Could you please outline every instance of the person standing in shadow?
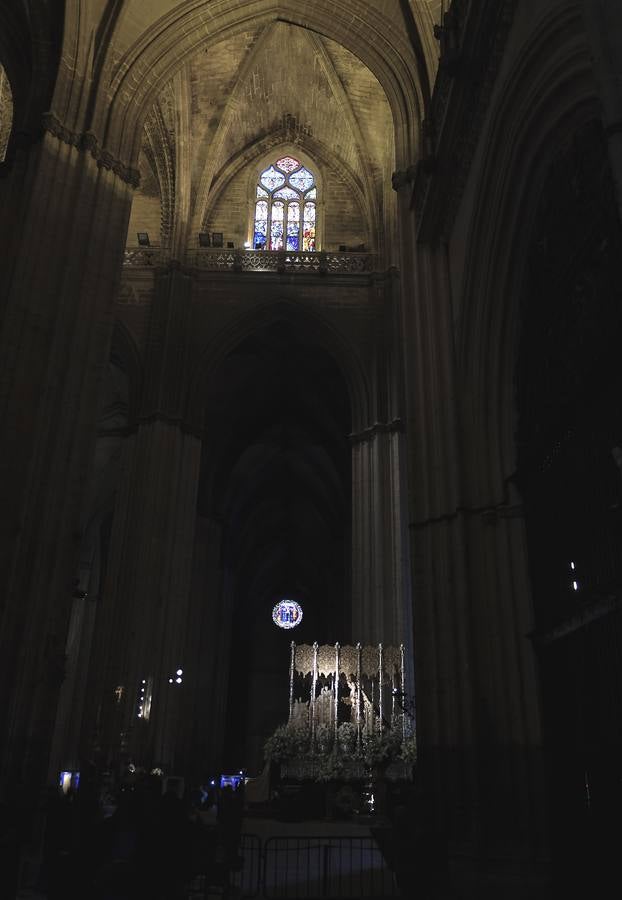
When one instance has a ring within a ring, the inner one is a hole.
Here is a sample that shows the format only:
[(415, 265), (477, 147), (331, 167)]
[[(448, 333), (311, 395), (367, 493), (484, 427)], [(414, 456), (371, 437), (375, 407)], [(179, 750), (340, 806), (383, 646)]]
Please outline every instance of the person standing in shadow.
[(190, 873), (193, 841), (193, 827), (184, 802), (178, 794), (180, 788), (177, 780), (167, 779), (164, 791), (152, 812), (151, 822), (146, 822), (141, 839), (141, 869), (144, 873), (146, 893), (152, 900), (185, 900), (185, 885)]

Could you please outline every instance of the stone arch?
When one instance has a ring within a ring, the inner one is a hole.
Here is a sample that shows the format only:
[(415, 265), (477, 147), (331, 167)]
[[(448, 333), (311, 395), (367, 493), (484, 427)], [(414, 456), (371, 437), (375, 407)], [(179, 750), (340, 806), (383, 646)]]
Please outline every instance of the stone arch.
[(255, 0), (245, 0), (232, 11), (230, 3), (209, 2), (187, 4), (170, 12), (145, 31), (111, 74), (111, 82), (99, 98), (93, 126), (111, 152), (130, 163), (138, 158), (143, 121), (163, 84), (170, 80), (176, 70), (201, 47), (205, 47), (254, 24), (261, 26), (279, 20), (310, 29), (342, 44), (367, 66), (383, 87), (392, 111), (396, 130), (396, 153), (398, 166), (408, 165), (415, 156), (415, 142), (426, 101), (423, 85), (427, 84), (427, 72), (422, 78), (418, 70), (417, 58), (406, 34), (401, 34), (387, 24), (380, 12), (373, 14), (373, 22), (358, 20), (356, 34), (352, 28), (352, 16), (356, 14), (355, 4), (346, 3), (336, 7), (327, 0), (322, 0), (302, 11), (298, 4), (287, 1), (258, 11)]
[[(529, 236), (543, 180), (550, 163), (567, 136), (591, 118), (599, 117), (590, 59), (578, 12), (570, 7), (546, 18), (534, 41), (521, 53), (494, 110), (493, 126), (479, 180), (478, 201), (470, 229), (472, 237), (467, 250), (467, 267), (458, 346), (458, 365), (468, 389), (469, 414), (475, 430), (473, 460), (477, 460), (474, 494), (488, 498), (493, 505), (507, 499), (508, 481), (515, 468), (515, 421), (514, 376), (518, 350), (519, 308)], [(498, 229), (499, 221), (508, 223), (506, 228)]]
[(56, 8), (53, 12), (43, 0), (33, 0), (28, 18), (19, 3), (4, 3), (0, 8), (0, 64), (10, 87), (12, 102), (12, 119), (11, 136), (5, 161), (9, 164), (13, 156), (13, 148), (20, 142), (27, 144), (39, 134), (41, 126), (41, 116), (49, 107), (52, 93), (57, 76), (61, 42), (61, 23), (57, 22)]
[(304, 328), (306, 334), (314, 337), (320, 347), (332, 357), (344, 375), (351, 403), (353, 431), (358, 431), (367, 426), (370, 420), (371, 398), (371, 389), (360, 358), (345, 338), (320, 315), (307, 310), (301, 310), (299, 305), (285, 299), (274, 301), (264, 301), (250, 314), (241, 314), (234, 322), (214, 336), (205, 351), (191, 379), (187, 400), (187, 419), (199, 428), (203, 428), (202, 386), (216, 368), (239, 343), (259, 328), (279, 320), (283, 320)]
[[(253, 165), (260, 166), (263, 160), (267, 160), (279, 153), (290, 153), (301, 158), (317, 174), (320, 197), (319, 206), (323, 207), (324, 199), (323, 179), (322, 170), (331, 166), (329, 149), (316, 139), (308, 137), (303, 147), (289, 143), (286, 131), (278, 131), (269, 135), (249, 148), (244, 148), (230, 160), (228, 164), (220, 173), (210, 193), (210, 197), (201, 214), (201, 222), (204, 223), (231, 179), (248, 167)], [(374, 243), (378, 225), (371, 220), (370, 199), (365, 193), (355, 174), (342, 161), (341, 175), (367, 219), (365, 227), (371, 243)], [(249, 173), (249, 183), (253, 176)]]
[[(234, 756), (244, 744), (253, 758), (260, 750), (255, 739), (268, 720), (275, 727), (284, 711), (267, 684), (278, 677), (284, 637), (274, 626), (269, 613), (277, 597), (294, 595), (306, 606), (305, 625), (320, 640), (348, 639), (351, 626), (350, 572), (351, 542), (351, 453), (347, 437), (351, 427), (351, 404), (345, 373), (327, 347), (327, 338), (320, 343), (306, 321), (278, 303), (263, 317), (254, 316), (230, 330), (229, 346), (214, 359), (200, 382), (205, 421), (197, 502), (199, 520), (218, 524), (218, 563), (222, 573), (220, 606), (227, 621), (222, 627), (234, 629), (234, 611), (250, 626), (235, 637), (236, 654), (218, 664), (229, 673), (229, 696), (240, 698), (222, 723), (227, 755)], [(268, 677), (256, 653), (261, 646), (273, 673)], [(237, 724), (231, 712), (245, 703), (248, 711)], [(220, 640), (213, 648), (214, 656), (222, 653)], [(204, 543), (198, 553), (209, 552)], [(254, 711), (263, 708), (260, 718)]]

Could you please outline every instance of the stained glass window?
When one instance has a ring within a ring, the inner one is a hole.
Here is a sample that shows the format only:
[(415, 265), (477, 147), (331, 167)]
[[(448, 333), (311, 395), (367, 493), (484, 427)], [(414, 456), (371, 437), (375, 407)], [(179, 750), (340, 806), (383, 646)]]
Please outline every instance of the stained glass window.
[(261, 200), (256, 203), (254, 235), (254, 246), (261, 249), (265, 247), (267, 236), (268, 212), (268, 204), (266, 200)]
[(300, 163), (294, 158), (287, 156), (277, 160), (276, 165), (279, 169), (287, 173), (290, 173), (296, 169), (300, 168)]
[(311, 173), (306, 168), (301, 168), (300, 170), (292, 174), (289, 179), (291, 185), (298, 190), (305, 191), (312, 187), (314, 179)]
[(273, 607), (272, 616), (273, 620), (276, 625), (281, 628), (290, 629), (295, 627), (301, 623), (303, 616), (303, 611), (301, 606), (295, 601), (285, 599), (281, 601)]
[(287, 188), (283, 188), (275, 192), (273, 196), (276, 198), (291, 200), (298, 200), (300, 195), (298, 194), (300, 193), (288, 187)]
[(315, 251), (315, 243), (316, 207), (314, 202), (306, 202), (304, 206), (303, 233), (303, 251)]
[(283, 248), (283, 233), (284, 213), (285, 207), (283, 201), (275, 201), (272, 206), (271, 224), (270, 231), (270, 236), (271, 249), (278, 250)]
[(255, 249), (298, 251), (316, 251), (316, 209), (317, 191), (314, 175), (294, 157), (285, 156), (278, 159), (259, 175), (256, 191), (253, 243)]
[(292, 251), (298, 251), (300, 248), (299, 236), (300, 224), (300, 206), (298, 202), (293, 202), (288, 205), (287, 234), (287, 242), (286, 249)]
[(263, 172), (260, 179), (261, 183), (267, 190), (271, 191), (283, 185), (285, 181), (285, 177), (283, 173), (279, 172), (272, 165), (270, 168)]

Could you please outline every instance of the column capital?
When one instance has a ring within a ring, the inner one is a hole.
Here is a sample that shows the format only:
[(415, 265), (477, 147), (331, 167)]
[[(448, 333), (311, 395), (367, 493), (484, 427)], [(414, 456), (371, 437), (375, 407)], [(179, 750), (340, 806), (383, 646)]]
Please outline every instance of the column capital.
[(371, 441), (379, 434), (384, 434), (401, 433), (405, 430), (402, 418), (397, 418), (387, 423), (377, 422), (359, 432), (348, 435), (349, 442), (353, 445)]

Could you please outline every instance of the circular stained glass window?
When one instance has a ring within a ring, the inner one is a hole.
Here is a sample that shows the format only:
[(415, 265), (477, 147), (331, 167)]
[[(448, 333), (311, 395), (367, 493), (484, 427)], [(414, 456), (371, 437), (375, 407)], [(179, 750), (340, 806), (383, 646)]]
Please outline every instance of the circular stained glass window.
[(274, 622), (279, 628), (290, 629), (295, 627), (301, 623), (303, 616), (303, 611), (300, 605), (295, 601), (284, 599), (274, 606), (272, 613), (272, 617)]

